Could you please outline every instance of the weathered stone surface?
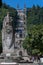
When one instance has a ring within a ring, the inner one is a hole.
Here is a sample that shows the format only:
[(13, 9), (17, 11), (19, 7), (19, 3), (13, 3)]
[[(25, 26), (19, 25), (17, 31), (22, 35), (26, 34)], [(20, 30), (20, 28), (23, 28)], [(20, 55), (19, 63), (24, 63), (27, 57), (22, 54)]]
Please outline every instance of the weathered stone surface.
[[(17, 64), (13, 63), (11, 64), (6, 64), (9, 65), (43, 65), (43, 63), (39, 64), (40, 63), (15, 63)], [(0, 62), (0, 65), (7, 65), (5, 64), (1, 64)]]
[(22, 45), (24, 40), (25, 39), (27, 35), (26, 24), (26, 10), (22, 9), (24, 10), (18, 9), (18, 11), (17, 9), (18, 14), (19, 19), (18, 17), (17, 22), (19, 24), (15, 25), (18, 26), (14, 29), (16, 30), (15, 33), (15, 48), (17, 49), (16, 52), (17, 56), (21, 56), (19, 55), (24, 56), (28, 56), (26, 49), (25, 51)]
[(13, 62), (9, 63), (5, 62), (1, 62), (0, 65), (19, 65), (19, 64), (15, 62), (11, 63)]
[(7, 17), (6, 15), (3, 22), (2, 35), (2, 43), (3, 53), (5, 54), (9, 53), (13, 53), (14, 52), (14, 48), (13, 37), (13, 32), (12, 21), (12, 17), (9, 16), (9, 13), (7, 13)]

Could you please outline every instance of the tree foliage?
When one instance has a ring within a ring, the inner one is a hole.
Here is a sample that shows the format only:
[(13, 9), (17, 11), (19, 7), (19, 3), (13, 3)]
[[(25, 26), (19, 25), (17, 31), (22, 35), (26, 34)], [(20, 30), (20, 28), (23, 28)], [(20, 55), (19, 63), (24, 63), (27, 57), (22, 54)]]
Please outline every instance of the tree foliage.
[(24, 41), (23, 44), (23, 46), (26, 50), (27, 48), (28, 54), (38, 54), (40, 55), (41, 53), (43, 56), (43, 7), (39, 7), (38, 5), (36, 6), (32, 5), (34, 6), (32, 8), (28, 8), (27, 11), (27, 31), (28, 35)]

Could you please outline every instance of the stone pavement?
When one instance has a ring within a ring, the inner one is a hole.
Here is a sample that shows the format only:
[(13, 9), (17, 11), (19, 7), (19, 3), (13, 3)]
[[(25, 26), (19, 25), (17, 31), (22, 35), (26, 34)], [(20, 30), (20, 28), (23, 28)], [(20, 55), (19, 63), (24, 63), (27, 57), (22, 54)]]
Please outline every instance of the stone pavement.
[(0, 64), (1, 65), (43, 65), (43, 63), (39, 64), (40, 63), (21, 63), (13, 64), (15, 63), (11, 64)]
[(38, 65), (40, 64), (34, 63), (21, 63), (18, 65)]

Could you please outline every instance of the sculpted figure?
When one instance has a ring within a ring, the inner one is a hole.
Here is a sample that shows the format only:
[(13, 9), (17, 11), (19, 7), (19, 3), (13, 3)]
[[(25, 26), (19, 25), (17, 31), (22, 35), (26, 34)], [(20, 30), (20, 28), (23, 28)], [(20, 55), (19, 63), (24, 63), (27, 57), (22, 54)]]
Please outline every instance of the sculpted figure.
[(9, 16), (9, 12), (8, 11), (7, 16), (6, 15), (3, 22), (2, 35), (2, 43), (3, 53), (13, 53), (14, 52), (14, 48), (13, 37), (13, 32), (12, 21), (12, 17)]

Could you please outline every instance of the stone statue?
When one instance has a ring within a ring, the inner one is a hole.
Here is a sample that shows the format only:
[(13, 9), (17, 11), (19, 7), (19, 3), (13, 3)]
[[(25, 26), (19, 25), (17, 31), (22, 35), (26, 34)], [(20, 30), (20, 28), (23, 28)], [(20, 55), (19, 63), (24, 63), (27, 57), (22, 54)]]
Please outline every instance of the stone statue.
[(14, 39), (13, 35), (14, 37), (13, 32), (12, 21), (12, 17), (9, 16), (9, 12), (8, 11), (7, 16), (6, 15), (3, 22), (2, 35), (2, 43), (3, 53), (5, 54), (9, 53), (13, 53), (14, 51), (14, 44), (13, 37)]

